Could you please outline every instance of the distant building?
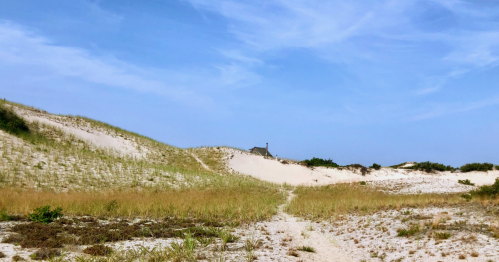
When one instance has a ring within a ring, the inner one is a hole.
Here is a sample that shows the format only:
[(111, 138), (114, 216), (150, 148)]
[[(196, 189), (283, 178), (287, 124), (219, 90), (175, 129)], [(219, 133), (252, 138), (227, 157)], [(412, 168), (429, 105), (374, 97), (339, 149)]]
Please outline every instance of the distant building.
[(259, 147), (255, 147), (249, 150), (249, 152), (255, 154), (263, 156), (273, 157), (268, 150), (268, 143), (266, 143), (266, 148)]

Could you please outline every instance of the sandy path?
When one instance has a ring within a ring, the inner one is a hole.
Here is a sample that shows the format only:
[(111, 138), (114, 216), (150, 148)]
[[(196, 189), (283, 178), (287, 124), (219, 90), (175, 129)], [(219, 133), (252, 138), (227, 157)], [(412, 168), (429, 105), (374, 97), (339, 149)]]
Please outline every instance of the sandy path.
[(284, 237), (291, 240), (288, 244), (290, 249), (296, 248), (304, 246), (309, 246), (315, 248), (315, 253), (297, 251), (299, 255), (299, 261), (355, 261), (354, 259), (343, 252), (335, 244), (334, 239), (328, 238), (324, 232), (315, 231), (312, 224), (310, 222), (302, 221), (298, 218), (290, 215), (284, 212), (285, 207), (294, 197), (293, 191), (289, 191), (287, 202), (279, 207), (279, 212), (273, 221), (266, 223), (266, 227), (273, 230), (284, 232)]
[(190, 153), (195, 160), (200, 163), (203, 167), (204, 168), (209, 171), (211, 171), (211, 169), (200, 159), (193, 153)]

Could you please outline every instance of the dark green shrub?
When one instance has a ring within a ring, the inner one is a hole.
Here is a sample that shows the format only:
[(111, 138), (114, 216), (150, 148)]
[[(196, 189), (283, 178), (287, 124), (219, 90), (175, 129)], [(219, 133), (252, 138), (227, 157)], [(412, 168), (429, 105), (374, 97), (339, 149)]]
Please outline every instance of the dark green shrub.
[(462, 198), (467, 201), (471, 201), (472, 199), (472, 195), (470, 194), (462, 194), (461, 197)]
[(375, 163), (371, 166), (369, 167), (372, 168), (376, 170), (380, 170), (381, 169), (381, 165)]
[(47, 206), (49, 205), (38, 208), (37, 208), (32, 212), (34, 213), (29, 214), (29, 219), (32, 221), (38, 222), (46, 224), (53, 222), (55, 219), (63, 216), (62, 212), (62, 208), (59, 207), (54, 209), (55, 210), (50, 210), (50, 206)]
[(408, 167), (405, 167), (405, 169), (421, 170), (422, 171), (429, 173), (436, 171), (455, 171), (456, 169), (449, 165), (447, 166), (444, 165), (439, 163), (435, 163), (427, 161), (428, 162), (423, 162), (417, 163), (412, 166)]
[(86, 248), (83, 252), (83, 253), (88, 254), (94, 256), (106, 256), (110, 255), (113, 251), (112, 248), (109, 247), (101, 244), (97, 244)]
[(472, 182), (468, 179), (464, 180), (458, 180), (458, 183), (465, 185), (475, 186), (474, 185), (476, 184), (472, 183), (470, 183)]
[(14, 220), (12, 216), (8, 215), (6, 211), (4, 210), (0, 210), (0, 221), (9, 221)]
[(302, 161), (306, 166), (311, 167), (315, 166), (334, 167), (338, 167), (338, 164), (334, 163), (333, 160), (329, 159), (327, 160), (319, 158), (314, 157), (310, 160), (307, 159)]
[(353, 170), (359, 169), (361, 172), (362, 176), (364, 176), (369, 173), (370, 173), (370, 170), (369, 170), (364, 166), (360, 164), (353, 164), (345, 166), (350, 169), (355, 169)]
[(495, 197), (499, 192), (499, 178), (496, 178), (495, 182), (491, 185), (487, 185), (481, 186), (476, 190), (470, 192), (470, 194), (473, 196), (486, 197)]
[(493, 164), (489, 163), (473, 163), (469, 164), (466, 164), (460, 167), (460, 171), (463, 172), (479, 171), (483, 171), (484, 172), (493, 170), (494, 166)]
[(366, 182), (364, 181), (360, 181), (360, 185), (365, 186), (366, 184)]
[(14, 135), (19, 135), (23, 133), (29, 133), (30, 131), (25, 121), (9, 108), (5, 106), (0, 104), (0, 129)]

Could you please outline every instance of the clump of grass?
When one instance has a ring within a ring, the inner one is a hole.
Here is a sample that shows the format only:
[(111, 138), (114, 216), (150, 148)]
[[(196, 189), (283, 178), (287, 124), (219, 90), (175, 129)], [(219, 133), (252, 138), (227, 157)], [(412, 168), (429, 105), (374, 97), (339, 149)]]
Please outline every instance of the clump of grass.
[(480, 171), (485, 172), (490, 171), (494, 169), (494, 165), (490, 163), (469, 163), (460, 167), (460, 171), (463, 172)]
[(338, 184), (320, 187), (313, 187), (299, 186), (294, 191), (295, 197), (285, 209), (291, 214), (308, 218), (328, 218), (347, 213), (353, 212), (367, 214), (382, 210), (393, 209), (400, 209), (406, 207), (423, 207), (429, 205), (460, 203), (462, 202), (458, 194), (428, 194), (398, 195), (390, 194), (378, 191), (374, 188), (362, 186), (356, 183), (350, 184)]
[(404, 236), (412, 236), (420, 232), (421, 230), (419, 225), (417, 224), (413, 225), (410, 225), (412, 226), (407, 229), (399, 229), (397, 230), (398, 234), (397, 236), (403, 237)]
[(498, 193), (499, 195), (499, 180), (497, 177), (493, 185), (487, 185), (481, 186), (476, 190), (470, 192), (470, 194), (473, 196), (486, 197), (495, 197)]
[(83, 253), (88, 254), (92, 256), (106, 256), (110, 255), (113, 251), (113, 249), (112, 248), (101, 244), (97, 244), (97, 245), (90, 246), (83, 250)]
[(46, 224), (53, 222), (56, 219), (63, 216), (62, 212), (62, 208), (59, 207), (54, 209), (55, 210), (50, 210), (50, 206), (49, 205), (41, 207), (33, 209), (35, 210), (30, 214), (29, 213), (29, 218), (31, 221), (38, 222)]
[(469, 179), (464, 179), (466, 180), (458, 180), (458, 183), (465, 185), (475, 186), (474, 185), (476, 184), (472, 183), (471, 182)]
[(437, 239), (447, 239), (451, 237), (451, 234), (448, 232), (434, 232), (434, 237)]
[(365, 186), (366, 185), (366, 181), (360, 181), (360, 185)]
[(307, 246), (304, 246), (297, 248), (297, 250), (307, 252), (315, 253), (315, 249), (313, 247)]
[(0, 258), (4, 258), (7, 256), (2, 252), (0, 252)]

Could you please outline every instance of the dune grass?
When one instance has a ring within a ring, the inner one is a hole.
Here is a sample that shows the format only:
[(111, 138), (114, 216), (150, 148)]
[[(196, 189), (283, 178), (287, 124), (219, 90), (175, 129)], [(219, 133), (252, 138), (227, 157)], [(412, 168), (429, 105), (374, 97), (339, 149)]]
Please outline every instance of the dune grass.
[(159, 191), (114, 191), (110, 190), (99, 192), (79, 192), (75, 191), (66, 193), (5, 188), (0, 190), (0, 210), (4, 210), (7, 214), (27, 215), (34, 209), (41, 206), (49, 205), (53, 207), (62, 207), (64, 215), (75, 216), (89, 215), (94, 216), (159, 219), (167, 217), (174, 218), (190, 218), (244, 222), (265, 220), (276, 214), (278, 205), (284, 201), (284, 197), (280, 190), (258, 187), (251, 188), (224, 188), (202, 190), (198, 189)]
[(409, 207), (422, 207), (430, 205), (434, 205), (463, 203), (463, 199), (460, 198), (460, 194), (430, 194), (400, 195), (390, 194), (377, 191), (373, 188), (351, 183), (353, 184), (339, 184), (320, 187), (297, 187), (294, 191), (295, 197), (286, 208), (286, 211), (294, 215), (312, 219), (327, 219), (334, 218), (339, 215), (355, 212), (369, 214), (380, 210), (393, 209), (397, 209)]

